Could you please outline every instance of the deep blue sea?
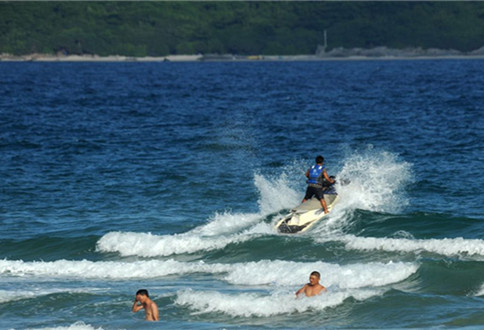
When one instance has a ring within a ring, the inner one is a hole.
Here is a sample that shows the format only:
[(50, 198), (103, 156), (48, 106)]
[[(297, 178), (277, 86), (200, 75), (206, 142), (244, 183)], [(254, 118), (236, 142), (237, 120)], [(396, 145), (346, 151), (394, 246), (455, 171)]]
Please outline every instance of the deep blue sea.
[[(0, 328), (109, 329), (164, 328), (207, 329), (232, 328), (408, 328), (484, 326), (484, 60), (445, 60), (324, 61), (314, 62), (70, 63), (0, 62)], [(351, 183), (336, 186), (341, 199), (328, 218), (301, 235), (278, 234), (273, 224), (301, 201), (305, 190), (305, 172), (319, 153), (325, 157), (328, 173)], [(145, 322), (143, 312), (130, 312), (136, 290), (146, 288), (160, 309), (161, 323)], [(295, 291), (304, 285), (312, 271), (319, 270), (328, 292), (316, 297), (295, 299)]]

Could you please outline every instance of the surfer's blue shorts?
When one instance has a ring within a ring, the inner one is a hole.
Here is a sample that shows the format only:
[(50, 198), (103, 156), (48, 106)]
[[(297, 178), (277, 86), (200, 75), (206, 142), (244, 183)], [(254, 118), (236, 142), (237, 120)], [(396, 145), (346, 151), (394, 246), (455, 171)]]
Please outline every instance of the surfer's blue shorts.
[(306, 192), (304, 199), (308, 200), (313, 196), (318, 196), (316, 197), (320, 200), (324, 198), (324, 195), (322, 187), (321, 188), (312, 186), (308, 186)]

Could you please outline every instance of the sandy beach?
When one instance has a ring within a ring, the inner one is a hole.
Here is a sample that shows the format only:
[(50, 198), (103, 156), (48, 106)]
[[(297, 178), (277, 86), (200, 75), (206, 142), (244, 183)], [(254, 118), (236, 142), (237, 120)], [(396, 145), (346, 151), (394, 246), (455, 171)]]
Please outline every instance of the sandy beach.
[(198, 61), (203, 55), (173, 55), (161, 57), (136, 57), (116, 55), (105, 56), (93, 55), (64, 55), (42, 54), (16, 55), (6, 54), (0, 54), (0, 61), (26, 61), (49, 62), (126, 62), (159, 62), (168, 61), (179, 62)]
[(322, 55), (252, 55), (248, 56), (242, 55), (222, 54), (224, 55), (212, 54), (204, 55), (200, 54), (194, 55), (172, 55), (156, 57), (137, 57), (117, 55), (104, 56), (94, 55), (65, 55), (43, 54), (14, 55), (8, 54), (0, 54), (0, 62), (103, 62), (186, 62), (209, 61), (330, 61), (353, 60), (404, 60), (427, 59), (484, 59), (484, 54), (479, 53), (461, 54), (450, 53), (434, 54), (409, 54), (405, 52), (398, 54), (393, 53), (388, 55), (383, 54), (375, 55), (368, 55), (364, 53), (356, 52), (343, 54), (333, 54), (329, 53)]

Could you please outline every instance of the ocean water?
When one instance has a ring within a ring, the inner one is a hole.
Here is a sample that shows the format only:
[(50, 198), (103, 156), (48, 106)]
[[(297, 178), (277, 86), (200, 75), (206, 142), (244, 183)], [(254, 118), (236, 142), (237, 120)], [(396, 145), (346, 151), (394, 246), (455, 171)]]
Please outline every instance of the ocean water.
[[(484, 60), (374, 61), (169, 63), (0, 63), (0, 328), (79, 329), (190, 328), (197, 329), (240, 328), (369, 328), (484, 327), (484, 118)], [(319, 153), (325, 157), (328, 173), (351, 183), (337, 186), (341, 200), (329, 217), (306, 233), (295, 235), (277, 234), (273, 224), (304, 197), (305, 172)], [(136, 290), (146, 288), (160, 309), (161, 323), (145, 322), (143, 313), (130, 312)], [(295, 293), (316, 269), (329, 292), (316, 297), (295, 299)]]

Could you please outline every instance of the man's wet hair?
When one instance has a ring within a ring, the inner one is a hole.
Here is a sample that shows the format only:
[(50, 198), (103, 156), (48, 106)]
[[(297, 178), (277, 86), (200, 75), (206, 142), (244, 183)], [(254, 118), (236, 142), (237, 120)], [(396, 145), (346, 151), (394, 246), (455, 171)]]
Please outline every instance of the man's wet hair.
[(145, 289), (141, 289), (137, 291), (136, 294), (136, 295), (140, 294), (138, 295), (143, 295), (149, 297), (148, 291)]
[(325, 162), (324, 161), (324, 157), (320, 155), (319, 154), (316, 158), (316, 162), (317, 164)]
[(313, 275), (319, 278), (321, 277), (319, 272), (318, 271), (314, 271), (309, 275), (312, 276)]

